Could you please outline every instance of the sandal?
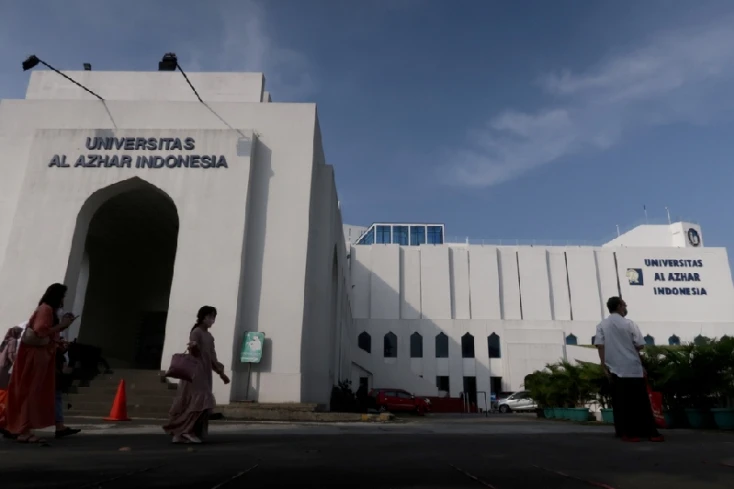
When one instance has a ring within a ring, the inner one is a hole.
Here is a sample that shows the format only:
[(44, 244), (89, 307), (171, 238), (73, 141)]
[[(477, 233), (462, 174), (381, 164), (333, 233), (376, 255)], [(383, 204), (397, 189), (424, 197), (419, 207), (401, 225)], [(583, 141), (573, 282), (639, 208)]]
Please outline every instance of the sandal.
[(28, 435), (30, 436), (24, 437), (19, 436), (16, 440), (18, 443), (29, 444), (38, 444), (43, 446), (47, 446), (49, 445), (47, 441), (41, 438), (39, 438), (33, 435)]

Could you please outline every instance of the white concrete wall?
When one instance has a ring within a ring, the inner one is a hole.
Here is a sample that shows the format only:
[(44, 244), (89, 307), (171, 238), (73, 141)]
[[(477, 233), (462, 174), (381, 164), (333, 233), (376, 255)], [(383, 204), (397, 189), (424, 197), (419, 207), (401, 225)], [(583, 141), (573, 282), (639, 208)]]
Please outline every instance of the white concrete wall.
[[(314, 104), (262, 104), (253, 87), (231, 94), (235, 102), (209, 104), (232, 127), (240, 128), (252, 138), (253, 129), (260, 135), (252, 145), (241, 143), (240, 136), (198, 102), (171, 102), (151, 100), (159, 95), (156, 91), (146, 102), (108, 100), (106, 106), (95, 100), (44, 100), (48, 98), (82, 98), (60, 87), (54, 88), (37, 76), (29, 89), (30, 100), (3, 101), (0, 107), (0, 149), (3, 178), (0, 184), (0, 315), (11, 324), (26, 319), (48, 284), (79, 276), (81, 256), (70, 256), (77, 217), (91, 193), (136, 177), (157, 187), (175, 202), (181, 222), (166, 337), (162, 362), (167, 365), (171, 354), (183, 350), (198, 306), (205, 304), (217, 305), (220, 314), (214, 330), (219, 357), (234, 378), (227, 388), (215, 380), (215, 390), (220, 402), (244, 397), (245, 378), (237, 357), (243, 332), (257, 330), (266, 333), (265, 360), (253, 369), (253, 390), (260, 401), (326, 400), (328, 377), (311, 376), (307, 388), (303, 382), (303, 367), (318, 350), (302, 351), (301, 336), (315, 327), (305, 312), (309, 289), (314, 286), (307, 273), (307, 262), (314, 249), (308, 245), (310, 231), (323, 225), (331, 229), (331, 253), (337, 241), (342, 265), (345, 261), (340, 215), (332, 211), (334, 223), (312, 221), (312, 180), (323, 177), (313, 169), (321, 148)], [(87, 153), (84, 139), (98, 135), (153, 137), (195, 137), (199, 154), (223, 154), (229, 161), (228, 169), (48, 168), (48, 163), (55, 154), (79, 155)], [(350, 305), (344, 299), (349, 277), (343, 271), (338, 295), (342, 327), (348, 329)], [(120, 85), (118, 98), (132, 98), (151, 93), (146, 87), (128, 92)], [(71, 284), (69, 303), (75, 304), (75, 284)], [(342, 369), (349, 369), (348, 353), (344, 353)], [(251, 95), (257, 103), (238, 103)], [(336, 203), (334, 191), (326, 199)], [(351, 346), (352, 333), (345, 344)]]
[[(180, 72), (126, 72), (104, 71), (64, 71), (64, 73), (99, 95), (107, 101), (143, 101), (196, 102), (198, 99)], [(187, 75), (201, 97), (208, 103), (224, 102), (239, 103), (256, 103), (269, 101), (269, 96), (263, 97), (265, 81), (263, 73), (206, 73), (194, 72)], [(50, 70), (38, 70), (32, 72), (26, 94), (27, 100), (97, 100), (94, 96)]]
[[(630, 317), (639, 324), (644, 334), (653, 336), (658, 344), (666, 344), (673, 333), (686, 343), (700, 334), (713, 337), (734, 333), (734, 294), (726, 250), (718, 248), (624, 248), (445, 246), (356, 245), (352, 249), (352, 273), (355, 322), (353, 347), (360, 357), (360, 364), (372, 372), (375, 387), (400, 387), (429, 396), (435, 388), (435, 376), (446, 375), (450, 377), (451, 396), (463, 391), (463, 376), (477, 376), (478, 390), (489, 390), (489, 377), (502, 377), (504, 390), (520, 389), (525, 375), (563, 357), (565, 337), (573, 333), (580, 345), (590, 345), (598, 322), (607, 315), (605, 300), (621, 291), (630, 308)], [(654, 272), (672, 268), (645, 266), (645, 258), (703, 260), (698, 286), (705, 286), (707, 296), (661, 296), (652, 293)], [(383, 359), (382, 339), (389, 330), (397, 335), (400, 347), (397, 359)], [(410, 334), (419, 331), (424, 338), (423, 359), (409, 358)], [(475, 359), (461, 357), (461, 337), (468, 331), (475, 337)], [(435, 358), (435, 336), (442, 332), (449, 337), (449, 358)], [(487, 338), (493, 332), (500, 336), (502, 358), (488, 359)], [(642, 267), (645, 281), (643, 286), (631, 286), (626, 275), (627, 267)], [(372, 354), (357, 349), (356, 335), (365, 331), (372, 336)], [(413, 374), (396, 384), (398, 377), (395, 367), (400, 366)], [(570, 358), (589, 359), (575, 352)], [(396, 300), (400, 307), (399, 320), (396, 314)], [(399, 266), (395, 266), (397, 255), (402, 257)], [(588, 353), (582, 346), (573, 349)], [(591, 361), (596, 353), (590, 349)]]
[[(689, 247), (696, 248), (704, 246), (703, 235), (699, 224), (688, 222), (675, 222), (668, 225), (642, 225), (636, 227), (603, 245), (605, 247)], [(699, 238), (699, 244), (695, 245), (691, 243), (688, 237), (688, 231), (691, 229), (695, 230)]]

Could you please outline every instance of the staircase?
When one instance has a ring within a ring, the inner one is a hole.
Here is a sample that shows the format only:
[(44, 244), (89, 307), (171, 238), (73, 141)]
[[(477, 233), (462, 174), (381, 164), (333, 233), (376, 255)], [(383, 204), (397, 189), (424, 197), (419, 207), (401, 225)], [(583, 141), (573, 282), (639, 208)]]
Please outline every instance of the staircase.
[[(132, 418), (166, 418), (176, 393), (177, 385), (169, 382), (162, 376), (162, 372), (154, 370), (134, 370), (116, 369), (113, 374), (100, 374), (89, 380), (83, 381), (75, 381), (68, 395), (64, 395), (64, 407), (66, 416), (78, 416), (103, 418), (109, 415), (121, 379), (125, 379), (126, 387), (128, 416)], [(67, 404), (71, 404), (71, 408), (66, 410)]]

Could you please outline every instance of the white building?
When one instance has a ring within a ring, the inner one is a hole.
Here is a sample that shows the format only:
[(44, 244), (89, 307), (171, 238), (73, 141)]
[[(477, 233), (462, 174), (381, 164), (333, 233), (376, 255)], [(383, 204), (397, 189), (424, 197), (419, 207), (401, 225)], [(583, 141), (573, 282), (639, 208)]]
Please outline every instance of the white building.
[[(9, 326), (27, 319), (47, 285), (62, 281), (69, 286), (66, 308), (82, 315), (68, 336), (101, 347), (111, 366), (157, 370), (166, 367), (172, 354), (185, 349), (198, 307), (214, 304), (220, 312), (213, 332), (219, 356), (233, 381), (229, 387), (215, 381), (217, 399), (328, 403), (331, 386), (344, 379), (432, 395), (442, 386), (454, 396), (464, 392), (519, 389), (526, 374), (562, 357), (595, 360), (595, 350), (577, 345), (590, 344), (607, 297), (621, 294), (630, 305), (630, 315), (654, 342), (689, 341), (699, 334), (715, 337), (734, 332), (734, 292), (725, 249), (703, 247), (700, 227), (689, 223), (639, 227), (602, 247), (484, 246), (445, 243), (443, 224), (389, 224), (367, 227), (343, 226), (332, 166), (326, 165), (315, 104), (273, 104), (261, 74), (191, 73), (190, 79), (207, 105), (200, 102), (177, 72), (66, 72), (105, 99), (101, 101), (52, 71), (33, 72), (25, 99), (0, 101), (0, 316)], [(266, 337), (263, 362), (253, 367), (248, 393), (248, 368), (238, 360), (245, 331), (262, 331)]]
[(358, 342), (353, 351), (354, 361), (364, 369), (353, 373), (354, 383), (365, 376), (372, 385), (401, 387), (424, 395), (435, 394), (438, 385), (455, 397), (461, 392), (513, 390), (521, 388), (525, 375), (563, 358), (599, 361), (595, 350), (581, 345), (591, 345), (596, 326), (607, 314), (605, 303), (610, 296), (623, 296), (628, 304), (631, 318), (637, 322), (650, 343), (664, 344), (692, 341), (698, 335), (716, 337), (734, 333), (734, 291), (726, 249), (704, 247), (700, 226), (692, 223), (681, 222), (659, 226), (641, 226), (600, 247), (544, 246), (497, 246), (462, 244), (444, 244), (442, 225), (374, 224), (351, 246), (352, 310)]
[(218, 307), (218, 320), (213, 330), (219, 357), (233, 381), (230, 387), (214, 382), (218, 401), (245, 399), (247, 367), (238, 361), (244, 331), (265, 332), (264, 361), (253, 367), (250, 398), (265, 402), (328, 402), (332, 384), (349, 373), (352, 332), (348, 293), (351, 288), (341, 219), (332, 167), (325, 163), (316, 105), (271, 103), (262, 74), (192, 73), (189, 78), (211, 110), (199, 102), (179, 72), (65, 72), (105, 99), (104, 103), (52, 71), (33, 72), (25, 99), (0, 102), (0, 317), (9, 326), (28, 318), (48, 284), (64, 281), (70, 288), (65, 306), (82, 316), (69, 336), (100, 347), (113, 367), (165, 369), (173, 353), (184, 351), (198, 308), (206, 304)]

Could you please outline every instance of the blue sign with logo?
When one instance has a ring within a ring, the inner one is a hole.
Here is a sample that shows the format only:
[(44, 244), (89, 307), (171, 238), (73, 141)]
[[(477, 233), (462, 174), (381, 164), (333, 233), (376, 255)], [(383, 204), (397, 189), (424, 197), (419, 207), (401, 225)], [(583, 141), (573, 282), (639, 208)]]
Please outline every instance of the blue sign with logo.
[(698, 247), (700, 245), (701, 241), (700, 236), (697, 230), (693, 228), (690, 228), (687, 233), (688, 240), (690, 244), (694, 247)]
[(628, 280), (630, 285), (639, 286), (644, 285), (644, 279), (643, 270), (640, 268), (628, 268), (626, 274)]

